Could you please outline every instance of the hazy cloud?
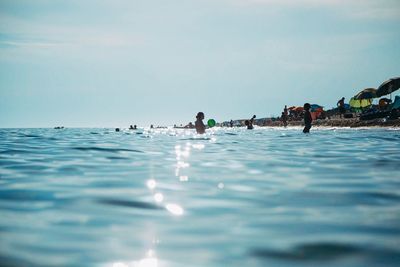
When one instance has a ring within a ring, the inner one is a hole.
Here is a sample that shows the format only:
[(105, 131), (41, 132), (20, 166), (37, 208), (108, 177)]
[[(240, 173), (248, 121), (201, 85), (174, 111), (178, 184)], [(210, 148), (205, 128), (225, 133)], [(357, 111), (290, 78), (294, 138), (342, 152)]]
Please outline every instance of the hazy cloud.
[(289, 0), (234, 0), (230, 2), (245, 7), (259, 7), (266, 6), (264, 7), (299, 8), (330, 8), (339, 10), (348, 17), (359, 19), (379, 19), (384, 20), (391, 19), (400, 20), (399, 11), (400, 13), (400, 1), (396, 0), (383, 0), (379, 1), (371, 0), (295, 0), (297, 1)]

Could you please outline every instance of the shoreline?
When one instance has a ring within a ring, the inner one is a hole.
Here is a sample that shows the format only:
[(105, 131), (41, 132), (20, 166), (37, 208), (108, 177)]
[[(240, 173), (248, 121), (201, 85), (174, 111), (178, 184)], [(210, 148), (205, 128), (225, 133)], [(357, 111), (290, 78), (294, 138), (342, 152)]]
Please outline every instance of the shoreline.
[[(368, 120), (362, 121), (357, 118), (351, 119), (333, 119), (315, 120), (311, 123), (313, 127), (336, 127), (357, 128), (361, 127), (376, 128), (381, 128), (385, 127), (396, 128), (400, 128), (400, 119), (391, 120), (381, 119)], [(265, 127), (284, 127), (282, 121), (270, 121), (258, 126)], [(286, 126), (304, 126), (304, 121), (288, 121)]]

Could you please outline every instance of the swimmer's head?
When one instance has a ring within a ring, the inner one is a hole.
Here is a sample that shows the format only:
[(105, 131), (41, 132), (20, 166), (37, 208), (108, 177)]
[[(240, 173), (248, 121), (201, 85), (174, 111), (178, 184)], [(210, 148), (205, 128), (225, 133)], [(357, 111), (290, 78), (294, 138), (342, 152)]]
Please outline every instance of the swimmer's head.
[(198, 112), (197, 116), (196, 117), (196, 118), (201, 120), (204, 119), (204, 113), (202, 112)]

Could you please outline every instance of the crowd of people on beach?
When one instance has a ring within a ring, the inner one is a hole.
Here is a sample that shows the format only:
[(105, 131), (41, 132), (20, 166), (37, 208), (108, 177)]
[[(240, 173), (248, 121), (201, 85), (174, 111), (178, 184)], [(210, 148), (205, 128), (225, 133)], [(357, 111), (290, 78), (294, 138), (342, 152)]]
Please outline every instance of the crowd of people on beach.
[[(309, 133), (312, 126), (313, 118), (311, 111), (312, 106), (315, 106), (309, 103), (305, 103), (302, 107), (288, 108), (286, 104), (281, 114), (280, 119), (284, 127), (287, 127), (288, 121), (293, 120), (302, 120), (304, 123), (303, 133)], [(205, 134), (207, 126), (203, 122), (205, 116), (203, 112), (198, 112), (196, 116), (196, 120), (194, 124), (191, 122), (184, 126), (178, 126), (174, 125), (174, 128), (178, 128), (195, 129), (197, 134)], [(343, 97), (337, 101), (335, 114), (337, 114), (341, 120), (343, 118), (349, 117), (347, 111), (345, 101), (345, 97)], [(379, 100), (379, 110), (387, 112), (387, 108), (392, 102), (392, 100), (385, 98)], [(389, 119), (398, 119), (400, 116), (400, 108), (394, 108), (387, 114)], [(254, 114), (250, 119), (244, 120), (244, 124), (248, 130), (254, 129), (254, 125), (256, 117)], [(129, 130), (137, 130), (137, 125), (130, 125)], [(319, 118), (325, 118), (325, 114), (324, 111), (319, 113)], [(229, 127), (234, 127), (235, 123), (233, 120), (230, 120)], [(116, 127), (115, 131), (120, 131), (120, 129)], [(152, 124), (150, 127), (152, 130), (154, 127)], [(163, 127), (156, 127), (159, 128), (165, 128)]]
[[(303, 120), (304, 124), (303, 133), (309, 133), (314, 119), (330, 119), (331, 116), (338, 116), (339, 119), (354, 118), (353, 113), (349, 111), (348, 104), (345, 103), (345, 97), (342, 97), (337, 101), (335, 109), (330, 110), (327, 112), (323, 110), (323, 107), (316, 105), (311, 105), (310, 103), (306, 103), (301, 107), (293, 107), (289, 108), (285, 105), (280, 117), (280, 119), (284, 127), (287, 127), (289, 120)], [(397, 120), (400, 116), (400, 107), (397, 105), (393, 105), (392, 100), (387, 98), (380, 98), (377, 106), (381, 116), (382, 114), (389, 120)], [(201, 134), (205, 132), (204, 124), (202, 123), (202, 119), (204, 119), (204, 113), (200, 112), (196, 117), (197, 119), (195, 127), (198, 134)], [(255, 115), (251, 119), (243, 121), (248, 130), (255, 128), (253, 126), (256, 115)], [(360, 118), (366, 117), (367, 120), (370, 111), (377, 107), (371, 106), (373, 107), (369, 109), (364, 114), (360, 115)], [(396, 95), (395, 102), (400, 104), (400, 97)], [(370, 117), (375, 119), (376, 113), (374, 110)], [(232, 119), (228, 126), (233, 127), (234, 123)], [(203, 125), (202, 127), (198, 127), (198, 125)], [(201, 115), (199, 120), (199, 114)]]
[[(400, 77), (396, 77), (384, 82), (378, 89), (370, 88), (364, 89), (355, 96), (351, 98), (349, 104), (345, 104), (345, 97), (340, 98), (336, 103), (336, 107), (325, 111), (321, 105), (306, 103), (302, 106), (293, 106), (289, 107), (285, 105), (280, 117), (275, 119), (279, 121), (283, 127), (287, 127), (290, 123), (303, 121), (304, 128), (303, 133), (309, 133), (314, 120), (321, 120), (334, 118), (341, 120), (355, 117), (361, 120), (366, 120), (380, 118), (384, 118), (384, 120), (397, 120), (400, 116), (400, 96), (396, 96), (394, 101), (387, 98), (380, 98), (377, 105), (372, 105), (372, 99), (384, 96), (392, 93), (400, 88)], [(237, 126), (245, 126), (249, 130), (254, 129), (254, 124), (268, 126), (274, 122), (274, 118), (257, 119), (257, 124), (255, 114), (249, 120), (239, 120), (221, 123), (220, 125), (232, 127)], [(198, 112), (194, 124), (191, 122), (184, 126), (178, 126), (174, 125), (174, 128), (195, 129), (197, 134), (204, 134), (207, 127), (212, 127), (216, 124), (215, 120), (211, 119), (207, 122), (207, 126), (203, 121), (205, 117), (204, 112)], [(137, 125), (130, 125), (129, 130), (137, 130)], [(362, 106), (363, 101), (368, 104)], [(150, 129), (155, 128), (151, 124)], [(117, 127), (115, 131), (121, 131)], [(276, 124), (271, 125), (276, 127)], [(164, 127), (156, 127), (159, 128), (166, 128)], [(359, 106), (353, 104), (359, 104)]]

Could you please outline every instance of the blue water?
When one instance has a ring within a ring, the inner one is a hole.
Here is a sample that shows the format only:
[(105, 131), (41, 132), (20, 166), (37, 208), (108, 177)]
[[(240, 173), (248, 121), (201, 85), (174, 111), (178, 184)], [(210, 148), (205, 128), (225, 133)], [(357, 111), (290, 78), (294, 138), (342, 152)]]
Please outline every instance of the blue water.
[(85, 266), (134, 267), (313, 266), (400, 266), (400, 130), (380, 129), (312, 129), (311, 135), (303, 135), (300, 128), (284, 129), (258, 128), (252, 131), (237, 128), (209, 130), (205, 136), (197, 137), (192, 130), (161, 129), (115, 132), (111, 129), (0, 129), (0, 266)]

